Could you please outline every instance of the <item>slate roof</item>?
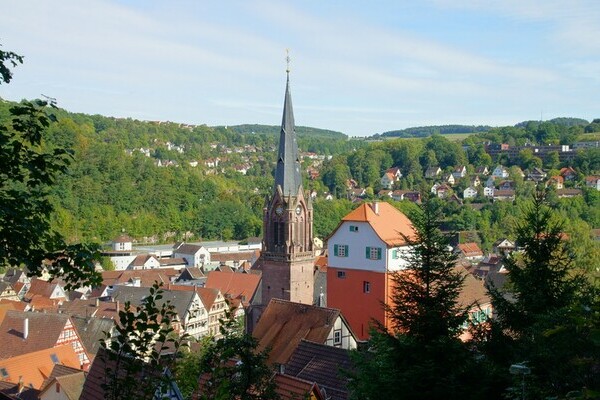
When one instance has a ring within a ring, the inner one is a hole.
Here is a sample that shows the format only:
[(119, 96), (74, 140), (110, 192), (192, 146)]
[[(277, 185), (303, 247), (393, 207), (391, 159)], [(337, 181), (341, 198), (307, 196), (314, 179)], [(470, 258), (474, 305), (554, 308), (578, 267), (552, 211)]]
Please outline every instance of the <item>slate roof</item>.
[(388, 203), (384, 202), (379, 202), (377, 206), (379, 210), (377, 215), (374, 211), (371, 204), (363, 203), (344, 217), (341, 221), (350, 221), (365, 222), (369, 223), (381, 240), (389, 246), (405, 245), (406, 242), (402, 235), (403, 234), (409, 237), (414, 237), (414, 229), (412, 223), (407, 216)]
[(230, 272), (210, 271), (205, 286), (206, 287), (219, 289), (224, 295), (226, 294), (233, 298), (239, 298), (242, 302), (243, 306), (247, 307), (252, 299), (261, 281), (261, 275), (236, 273), (234, 272)]
[(181, 273), (178, 279), (179, 280), (189, 280), (186, 278), (190, 277), (189, 278), (194, 280), (199, 279), (201, 279), (205, 277), (205, 275), (200, 268), (194, 267), (186, 267)]
[(286, 364), (302, 339), (313, 341), (319, 343), (325, 343), (335, 321), (340, 315), (340, 310), (291, 302), (279, 299), (272, 299), (261, 316), (252, 334), (259, 342), (259, 350), (270, 348), (268, 363), (273, 364)]
[(100, 339), (104, 339), (106, 337), (104, 332), (110, 332), (116, 322), (112, 319), (106, 318), (90, 317), (86, 318), (77, 316), (70, 317), (74, 325), (85, 348), (90, 355), (96, 355), (100, 347)]
[(280, 187), (284, 196), (296, 196), (302, 184), (302, 179), (300, 169), (300, 159), (296, 140), (295, 125), (290, 87), (289, 78), (289, 72), (287, 78), (284, 101), (284, 107), (279, 142), (279, 148), (275, 173), (274, 190)]
[[(160, 306), (168, 301), (172, 304), (179, 317), (182, 322), (194, 297), (194, 293), (187, 291), (171, 290), (163, 288), (162, 299), (157, 300), (157, 305)], [(145, 287), (115, 286), (112, 296), (113, 300), (123, 302), (129, 301), (132, 306), (139, 307), (142, 303), (143, 298), (149, 296), (149, 288)]]
[(73, 316), (86, 317), (99, 317), (117, 319), (119, 311), (124, 309), (123, 303), (117, 304), (116, 302), (108, 301), (95, 301), (97, 299), (87, 300), (76, 299), (72, 301), (63, 303), (59, 308), (61, 313)]
[(20, 389), (18, 384), (0, 380), (0, 400), (39, 400), (39, 390), (31, 388), (25, 387)]
[(352, 370), (352, 362), (350, 358), (350, 351), (343, 349), (303, 340), (302, 339), (299, 345), (291, 357), (285, 368), (285, 373), (305, 380), (317, 382), (320, 388), (324, 389), (331, 400), (346, 400), (348, 397), (348, 389), (347, 387), (349, 379), (342, 374), (342, 371), (348, 371)]
[(36, 389), (40, 389), (43, 383), (50, 375), (55, 364), (53, 357), (61, 364), (77, 369), (80, 365), (79, 359), (73, 348), (70, 344), (60, 346), (31, 352), (6, 359), (0, 360), (0, 367), (8, 372), (8, 376), (5, 380), (15, 383), (19, 383), (19, 377), (22, 377), (22, 381), (25, 386), (30, 386)]
[(179, 254), (194, 255), (203, 247), (199, 245), (190, 244), (186, 244), (184, 243), (178, 247), (173, 250), (173, 253)]
[[(0, 359), (12, 357), (40, 350), (54, 347), (69, 318), (67, 315), (48, 313), (9, 311), (8, 310), (0, 326)], [(27, 340), (23, 338), (24, 321), (27, 317), (29, 321), (28, 335)]]

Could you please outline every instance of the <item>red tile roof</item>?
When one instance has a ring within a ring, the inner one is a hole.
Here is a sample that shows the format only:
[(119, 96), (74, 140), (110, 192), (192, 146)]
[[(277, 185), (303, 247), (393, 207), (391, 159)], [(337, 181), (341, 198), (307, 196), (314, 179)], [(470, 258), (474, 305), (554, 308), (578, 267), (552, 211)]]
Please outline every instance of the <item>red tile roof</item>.
[(325, 400), (323, 394), (316, 383), (299, 378), (287, 375), (278, 374), (275, 375), (274, 379), (276, 386), (276, 392), (281, 400), (311, 399), (312, 400)]
[(464, 257), (478, 257), (483, 256), (483, 252), (475, 242), (471, 242), (467, 243), (462, 243), (457, 245), (457, 248), (461, 253)]
[[(29, 312), (8, 311), (0, 325), (0, 359), (12, 357), (56, 346), (59, 337), (66, 325), (69, 318), (68, 316), (60, 314)], [(26, 318), (28, 321), (28, 337), (24, 340), (24, 322)]]
[[(388, 203), (384, 202), (373, 203), (373, 204), (363, 203), (344, 217), (341, 221), (350, 221), (365, 222), (369, 223), (381, 240), (382, 240), (389, 246), (396, 246), (406, 244), (403, 234), (410, 238), (414, 236), (415, 232), (412, 223), (407, 216)], [(374, 203), (378, 209), (378, 214), (373, 209)]]
[(272, 299), (260, 318), (252, 334), (259, 342), (259, 349), (263, 350), (267, 348), (271, 349), (268, 360), (269, 364), (286, 364), (302, 339), (304, 339), (318, 343), (325, 343), (329, 334), (333, 328), (333, 324), (340, 315), (340, 310), (291, 302), (279, 299)]
[(49, 377), (55, 364), (52, 355), (54, 355), (58, 363), (74, 368), (79, 368), (80, 364), (79, 359), (73, 348), (69, 343), (58, 347), (45, 349), (24, 354), (6, 359), (0, 360), (0, 368), (5, 369), (9, 376), (3, 379), (13, 383), (18, 383), (20, 376), (24, 385), (39, 389), (42, 385), (45, 379)]
[(227, 294), (232, 298), (239, 298), (244, 306), (244, 307), (248, 306), (250, 301), (253, 297), (259, 285), (261, 279), (261, 275), (237, 273), (231, 272), (209, 271), (205, 287), (219, 289), (223, 294)]

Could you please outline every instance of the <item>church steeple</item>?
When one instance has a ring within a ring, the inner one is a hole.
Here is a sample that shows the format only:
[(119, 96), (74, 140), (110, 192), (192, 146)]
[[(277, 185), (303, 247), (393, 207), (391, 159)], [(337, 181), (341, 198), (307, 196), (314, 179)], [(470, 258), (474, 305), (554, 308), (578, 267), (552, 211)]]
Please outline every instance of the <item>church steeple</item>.
[(284, 103), (284, 107), (280, 134), (279, 147), (275, 177), (275, 190), (280, 187), (284, 196), (296, 196), (302, 183), (300, 168), (300, 161), (296, 138), (294, 117), (290, 90), (289, 73), (289, 56), (288, 58), (287, 79)]

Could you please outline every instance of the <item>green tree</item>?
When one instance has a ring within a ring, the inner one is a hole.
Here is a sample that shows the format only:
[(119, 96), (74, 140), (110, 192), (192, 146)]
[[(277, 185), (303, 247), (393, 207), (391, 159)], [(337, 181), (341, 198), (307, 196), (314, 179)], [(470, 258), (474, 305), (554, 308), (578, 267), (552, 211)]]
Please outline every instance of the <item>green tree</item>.
[(570, 391), (585, 387), (596, 390), (600, 389), (600, 380), (595, 370), (599, 364), (599, 346), (593, 335), (594, 327), (592, 310), (597, 309), (598, 295), (574, 269), (565, 238), (563, 223), (556, 219), (552, 211), (546, 204), (546, 192), (538, 190), (515, 228), (516, 243), (524, 250), (505, 259), (505, 267), (508, 271), (509, 283), (501, 288), (490, 286), (489, 290), (497, 317), (492, 324), (491, 334), (484, 346), (488, 357), (496, 363), (499, 371), (508, 371), (509, 365), (526, 361), (532, 372), (528, 379), (528, 392), (536, 398), (544, 398), (548, 396), (563, 396)]
[[(459, 303), (458, 299), (465, 277), (455, 269), (456, 256), (447, 250), (448, 236), (441, 233), (439, 227), (443, 217), (440, 204), (426, 198), (421, 209), (411, 216), (416, 235), (404, 238), (411, 247), (406, 270), (394, 273), (391, 296), (391, 304), (385, 308), (392, 324), (393, 332), (388, 331), (380, 324), (372, 331), (367, 350), (353, 353), (356, 373), (351, 373), (350, 384), (352, 399), (440, 399), (481, 398), (481, 389), (472, 383), (471, 377), (478, 369), (476, 360), (467, 347), (458, 337), (462, 324), (466, 321), (468, 307)], [(484, 372), (478, 371), (479, 380), (483, 378)]]
[[(66, 289), (80, 285), (98, 285), (102, 278), (96, 273), (94, 260), (98, 257), (98, 246), (88, 244), (67, 244), (63, 237), (51, 227), (51, 216), (54, 210), (54, 206), (49, 197), (51, 186), (64, 174), (72, 159), (72, 154), (68, 149), (48, 146), (44, 139), (45, 131), (57, 118), (47, 110), (48, 103), (40, 100), (26, 101), (9, 108), (10, 126), (0, 125), (0, 265), (25, 266), (30, 276), (41, 274), (44, 260), (50, 260), (49, 271), (52, 276), (60, 276), (67, 282)], [(18, 62), (22, 62), (22, 57), (10, 52), (0, 51), (0, 83), (8, 83), (13, 77), (5, 62), (15, 66)]]
[(206, 374), (207, 379), (205, 384), (199, 390), (199, 400), (275, 400), (279, 398), (275, 390), (276, 386), (272, 378), (273, 372), (266, 362), (268, 358), (268, 350), (257, 351), (258, 341), (252, 335), (243, 333), (240, 324), (232, 316), (232, 309), (226, 313), (225, 319), (221, 320), (220, 332), (222, 337), (205, 347), (199, 361), (201, 374)]
[(180, 337), (175, 331), (173, 325), (177, 315), (173, 305), (169, 301), (161, 303), (162, 295), (162, 283), (155, 282), (149, 290), (149, 295), (143, 299), (139, 308), (135, 309), (126, 301), (124, 310), (119, 310), (119, 319), (115, 325), (115, 333), (106, 332), (106, 337), (99, 342), (105, 351), (101, 355), (105, 366), (105, 381), (102, 386), (106, 400), (128, 399), (143, 400), (153, 399), (156, 393), (165, 393), (166, 389), (173, 379), (170, 375), (164, 373), (165, 368), (172, 367), (175, 361), (172, 355), (165, 356), (165, 349), (174, 350), (176, 354), (183, 342), (188, 338), (184, 335)]

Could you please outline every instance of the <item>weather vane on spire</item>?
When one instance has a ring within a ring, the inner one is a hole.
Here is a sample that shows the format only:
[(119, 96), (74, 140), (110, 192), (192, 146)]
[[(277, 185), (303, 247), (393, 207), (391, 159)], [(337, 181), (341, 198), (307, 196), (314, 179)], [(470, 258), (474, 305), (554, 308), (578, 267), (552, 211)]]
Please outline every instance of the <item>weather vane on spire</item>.
[(286, 59), (285, 57), (286, 63), (286, 73), (288, 73), (289, 75), (290, 69), (290, 63), (291, 59), (289, 55), (289, 49), (286, 48)]

